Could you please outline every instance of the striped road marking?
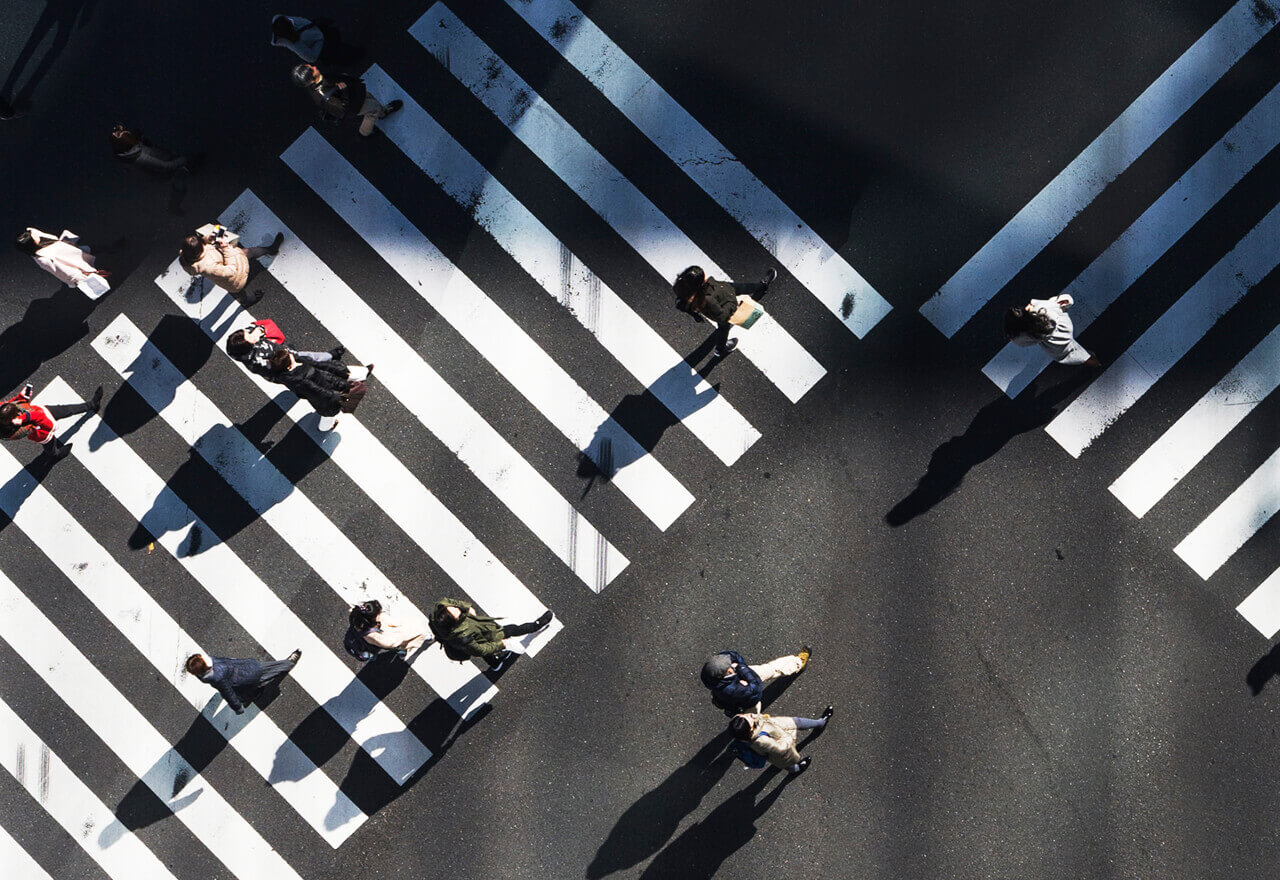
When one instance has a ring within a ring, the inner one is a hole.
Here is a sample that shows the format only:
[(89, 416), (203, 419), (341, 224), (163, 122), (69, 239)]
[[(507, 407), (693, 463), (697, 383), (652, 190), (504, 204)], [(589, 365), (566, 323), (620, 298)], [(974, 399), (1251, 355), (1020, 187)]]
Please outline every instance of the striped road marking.
[(1280, 449), (1278, 449), (1175, 548), (1175, 552), (1202, 578), (1207, 579), (1219, 568), (1280, 509)]
[[(524, 143), (648, 262), (670, 284), (687, 265), (700, 264), (710, 277), (729, 277), (720, 268), (490, 49), (440, 2), (436, 4), (410, 28), (410, 33)], [(740, 339), (740, 349), (794, 404), (826, 373), (823, 367), (767, 313), (749, 332), (733, 331)]]
[(1246, 53), (1270, 31), (1280, 17), (1279, 0), (1240, 0), (1131, 104), (1121, 115), (1022, 209), (920, 308), (921, 313), (950, 338), (993, 296), (999, 292), (1087, 206), (1223, 76)]
[[(396, 782), (403, 783), (431, 758), (431, 753), (333, 652), (327, 642), (317, 637), (232, 549), (208, 525), (201, 521), (147, 464), (97, 416), (91, 416), (80, 433), (89, 440), (72, 444), (72, 454), (170, 554), (270, 656), (283, 657), (300, 647), (306, 659), (289, 674)], [(76, 393), (58, 377), (42, 393), (53, 400), (72, 401)]]
[[(335, 849), (366, 820), (365, 814), (297, 747), (269, 716), (248, 705), (244, 714), (236, 716), (208, 686), (182, 670), (186, 657), (203, 650), (91, 535), (6, 451), (0, 453), (0, 508), (126, 639), (130, 642), (197, 712), (202, 712), (210, 723), (262, 777), (327, 843)], [(59, 654), (79, 654), (71, 641), (53, 627), (38, 637)], [(15, 642), (15, 650), (29, 657), (25, 649)]]
[[(537, 619), (547, 608), (506, 569), (353, 414), (344, 415), (339, 423), (340, 442), (335, 443), (333, 434), (318, 430), (316, 419), (307, 417), (311, 407), (285, 390), (245, 370), (243, 375), (282, 408), (380, 508), (488, 614), (524, 621)], [(255, 319), (228, 295), (215, 287), (194, 303), (183, 294), (182, 270), (174, 265), (156, 281), (182, 311), (195, 321), (225, 353), (225, 341), (232, 331), (248, 325)], [(306, 247), (264, 207), (255, 211), (245, 198), (234, 215), (245, 223), (240, 232), (251, 241), (285, 229), (288, 244), (272, 263), (272, 272), (290, 278), (289, 263), (307, 259)], [(524, 653), (533, 655), (564, 626), (557, 618), (546, 629), (520, 638)], [(311, 291), (294, 290), (299, 297)]]
[(1219, 319), (1280, 262), (1280, 204), (1269, 212), (1239, 243), (1184, 294), (1136, 342), (1044, 429), (1075, 458), (1155, 384)]
[[(394, 614), (426, 620), (360, 549), (267, 459), (244, 436), (122, 313), (93, 341), (92, 346), (197, 453), (201, 455), (348, 605), (373, 597), (383, 600)], [(419, 654), (411, 668), (461, 715), (490, 700), (498, 690), (474, 665), (448, 661), (439, 645), (433, 644)]]
[(1280, 629), (1280, 568), (1276, 568), (1237, 608), (1236, 611), (1268, 639), (1272, 638)]
[(506, 0), (509, 5), (715, 201), (740, 224), (859, 338), (864, 337), (892, 308), (868, 282), (805, 223), (569, 0)]
[(1138, 458), (1110, 487), (1110, 491), (1138, 517), (1142, 517), (1157, 503), (1240, 422), (1280, 384), (1280, 327), (1277, 327)]
[[(0, 825), (0, 864), (5, 864), (5, 880), (54, 880), (4, 828)], [(49, 756), (47, 749), (42, 754)]]
[[(22, 720), (4, 700), (0, 698), (0, 763), (46, 812), (112, 880), (176, 880), (165, 866), (137, 836), (117, 820), (112, 810), (103, 803), (72, 769), (67, 766)], [(5, 857), (6, 872), (22, 862)], [(8, 580), (0, 572), (0, 586)], [(0, 847), (0, 855), (6, 856), (5, 847)]]
[[(301, 880), (291, 867), (168, 741), (96, 667), (72, 645), (6, 575), (0, 573), (0, 638), (4, 639), (90, 729), (238, 880)], [(113, 823), (98, 836), (98, 844), (110, 849), (121, 842), (113, 837), (124, 829)], [(145, 870), (149, 861), (145, 859), (139, 868)]]
[(762, 435), (689, 365), (673, 348), (566, 247), (541, 222), (410, 97), (376, 64), (363, 77), (371, 93), (403, 95), (404, 109), (379, 123), (390, 139), (442, 189), (469, 210), (476, 222), (536, 281), (597, 338), (601, 345), (726, 465), (731, 465)]
[[(1280, 142), (1280, 86), (1276, 87), (1177, 181), (1064, 291), (1076, 299), (1070, 315), (1077, 335), (1118, 298)], [(984, 374), (1011, 397), (1015, 397), (1052, 361), (1040, 346), (1022, 347), (1009, 343), (983, 369)]]
[(659, 529), (666, 530), (694, 500), (692, 494), (593, 400), (519, 325), (460, 271), (385, 197), (313, 129), (308, 129), (281, 158), (369, 244), (411, 287), (456, 330), (563, 435), (610, 476), (610, 483), (628, 497)]

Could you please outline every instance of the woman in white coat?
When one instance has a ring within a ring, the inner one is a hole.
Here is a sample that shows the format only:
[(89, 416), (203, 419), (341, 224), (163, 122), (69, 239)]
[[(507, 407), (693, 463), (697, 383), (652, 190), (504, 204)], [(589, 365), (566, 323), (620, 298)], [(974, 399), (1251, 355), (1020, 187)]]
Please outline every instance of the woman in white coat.
[(15, 244), (19, 250), (32, 256), (39, 266), (70, 287), (77, 287), (95, 298), (108, 290), (110, 286), (103, 280), (111, 274), (95, 267), (95, 256), (78, 246), (79, 236), (66, 229), (59, 237), (28, 226), (17, 238)]
[(1075, 340), (1072, 321), (1066, 313), (1073, 303), (1073, 298), (1065, 293), (1048, 300), (1030, 300), (1023, 308), (1011, 307), (1005, 314), (1004, 331), (1010, 341), (1019, 346), (1039, 345), (1055, 361), (1062, 364), (1100, 366), (1100, 362)]

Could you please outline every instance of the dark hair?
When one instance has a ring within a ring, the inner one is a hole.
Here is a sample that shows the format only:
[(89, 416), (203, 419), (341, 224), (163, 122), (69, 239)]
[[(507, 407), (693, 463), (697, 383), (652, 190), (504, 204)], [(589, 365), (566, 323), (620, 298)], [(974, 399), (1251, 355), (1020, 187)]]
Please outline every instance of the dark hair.
[(7, 438), (12, 437), (21, 426), (12, 424), (13, 419), (22, 415), (22, 409), (17, 403), (11, 402), (7, 402), (0, 406), (0, 437)]
[(121, 123), (117, 123), (109, 135), (112, 148), (116, 155), (123, 154), (138, 145), (141, 141), (140, 135), (130, 130)]
[(226, 341), (225, 345), (227, 353), (232, 356), (238, 358), (249, 353), (253, 347), (245, 338), (244, 330), (236, 330), (229, 335)]
[(273, 19), (271, 26), (273, 35), (280, 38), (291, 40), (297, 40), (299, 36), (299, 32), (287, 16), (281, 15)]
[(349, 623), (357, 632), (364, 633), (377, 626), (377, 618), (383, 608), (378, 600), (369, 600), (351, 607), (349, 614)]
[(198, 261), (203, 252), (204, 246), (204, 242), (199, 235), (193, 233), (185, 238), (179, 253), (181, 260), (188, 264), (193, 264)]
[(308, 88), (313, 86), (320, 82), (323, 78), (318, 69), (313, 65), (306, 63), (302, 63), (297, 65), (292, 69), (291, 78), (294, 84), (301, 88)]
[(211, 667), (201, 654), (193, 654), (186, 659), (185, 668), (188, 673), (197, 676), (201, 676), (210, 670)]
[(1025, 334), (1038, 339), (1045, 339), (1053, 332), (1055, 325), (1054, 321), (1042, 310), (1027, 311), (1024, 307), (1012, 307), (1005, 312), (1004, 323), (1004, 331), (1007, 338), (1012, 339), (1021, 334)]
[(729, 723), (729, 730), (731, 734), (735, 739), (744, 741), (750, 739), (751, 727), (751, 722), (740, 714), (732, 718)]
[(287, 372), (291, 369), (290, 365), (291, 357), (287, 349), (282, 348), (277, 350), (269, 357), (268, 362), (270, 370), (278, 373)]
[(33, 256), (44, 246), (38, 242), (28, 229), (24, 229), (17, 237), (15, 241), (15, 246), (18, 250)]
[(450, 625), (454, 622), (450, 614), (448, 608), (455, 607), (445, 602), (440, 602), (434, 608), (431, 615), (431, 619), (438, 624), (445, 625)]

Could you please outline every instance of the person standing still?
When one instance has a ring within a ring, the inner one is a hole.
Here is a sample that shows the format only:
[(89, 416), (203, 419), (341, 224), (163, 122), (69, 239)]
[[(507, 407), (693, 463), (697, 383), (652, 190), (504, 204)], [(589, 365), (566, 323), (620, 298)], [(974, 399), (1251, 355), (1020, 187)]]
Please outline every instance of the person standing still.
[(1004, 330), (1007, 338), (1016, 345), (1024, 347), (1038, 345), (1055, 361), (1062, 364), (1100, 366), (1099, 360), (1075, 340), (1073, 324), (1066, 311), (1075, 303), (1070, 295), (1062, 294), (1050, 300), (1031, 300), (1021, 308), (1013, 307), (1005, 313)]
[(320, 110), (322, 118), (336, 122), (355, 115), (362, 117), (358, 132), (365, 138), (374, 135), (376, 121), (394, 113), (402, 108), (403, 102), (397, 98), (384, 105), (368, 92), (361, 78), (344, 74), (324, 76), (315, 65), (304, 63), (293, 67), (292, 78), (295, 85), (306, 90), (308, 95)]
[(278, 232), (269, 245), (245, 248), (228, 240), (221, 226), (210, 224), (206, 231), (198, 231), (186, 237), (179, 252), (179, 263), (186, 272), (193, 276), (207, 276), (213, 280), (214, 284), (232, 294), (244, 305), (253, 305), (262, 299), (263, 293), (260, 289), (247, 297), (239, 296), (249, 281), (250, 261), (267, 255), (274, 256), (278, 254), (284, 238), (283, 232)]
[(27, 439), (43, 446), (41, 456), (48, 456), (56, 462), (68, 454), (72, 444), (63, 442), (55, 435), (55, 421), (68, 416), (99, 411), (104, 389), (99, 385), (90, 401), (86, 403), (42, 406), (31, 402), (33, 387), (28, 383), (19, 393), (0, 404), (0, 441)]
[(265, 664), (253, 659), (221, 658), (202, 653), (193, 654), (187, 658), (185, 665), (186, 671), (218, 690), (228, 704), (237, 715), (245, 713), (244, 703), (252, 703), (264, 688), (287, 675), (297, 664), (302, 654), (301, 650), (295, 650), (286, 660), (269, 662)]
[(762, 298), (770, 285), (777, 277), (777, 270), (771, 267), (759, 282), (753, 283), (723, 281), (706, 277), (704, 270), (699, 266), (691, 266), (679, 273), (673, 286), (676, 296), (676, 308), (692, 316), (695, 321), (709, 320), (716, 324), (717, 328), (713, 336), (715, 357), (723, 358), (737, 348), (738, 340), (728, 338), (733, 325), (731, 321), (740, 306), (739, 296)]
[(708, 658), (700, 673), (701, 681), (711, 692), (713, 704), (731, 716), (739, 713), (760, 711), (764, 685), (780, 677), (797, 674), (805, 668), (812, 654), (811, 648), (806, 645), (795, 655), (785, 655), (765, 664), (750, 667), (738, 652), (729, 650), (722, 651)]
[(745, 743), (752, 751), (768, 760), (774, 766), (784, 770), (793, 775), (798, 775), (808, 768), (812, 758), (801, 757), (797, 750), (798, 731), (825, 728), (834, 711), (833, 706), (827, 706), (819, 718), (787, 717), (756, 713), (744, 713), (735, 716), (730, 720), (728, 730), (736, 741)]

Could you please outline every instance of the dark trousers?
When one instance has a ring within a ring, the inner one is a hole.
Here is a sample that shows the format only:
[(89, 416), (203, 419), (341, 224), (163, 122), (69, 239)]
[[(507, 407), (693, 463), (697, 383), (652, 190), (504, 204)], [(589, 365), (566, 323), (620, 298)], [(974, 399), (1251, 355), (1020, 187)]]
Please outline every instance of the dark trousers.
[[(767, 288), (762, 282), (731, 282), (737, 296), (747, 295), (757, 299), (763, 298)], [(726, 344), (733, 325), (727, 321), (717, 322), (717, 328), (713, 335), (713, 340), (716, 350), (722, 350)]]
[[(76, 404), (50, 405), (44, 407), (55, 422), (59, 419), (92, 411), (92, 406), (88, 403), (80, 403)], [(42, 455), (48, 455), (62, 457), (65, 445), (55, 434), (51, 434), (47, 442), (43, 444)]]
[(245, 704), (251, 702), (266, 688), (283, 678), (291, 671), (295, 664), (291, 661), (286, 659), (262, 664), (262, 669), (258, 676), (256, 683), (237, 687), (236, 690)]

